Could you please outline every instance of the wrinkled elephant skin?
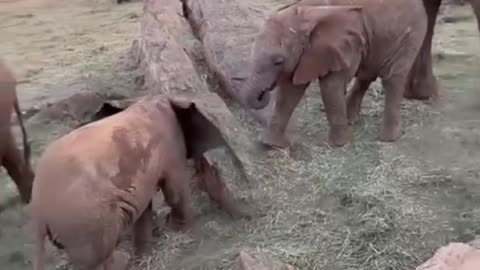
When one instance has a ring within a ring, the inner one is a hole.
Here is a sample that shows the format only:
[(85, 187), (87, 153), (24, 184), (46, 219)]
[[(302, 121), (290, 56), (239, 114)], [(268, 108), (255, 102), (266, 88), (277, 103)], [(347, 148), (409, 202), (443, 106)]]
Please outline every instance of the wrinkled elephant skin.
[[(401, 134), (400, 104), (402, 100), (408, 74), (423, 42), (427, 26), (426, 14), (422, 3), (416, 0), (387, 1), (373, 0), (340, 0), (336, 1), (314, 0), (303, 0), (280, 8), (266, 19), (263, 29), (256, 38), (252, 56), (253, 69), (248, 81), (242, 91), (244, 102), (249, 108), (260, 109), (269, 104), (269, 92), (278, 86), (274, 110), (263, 136), (263, 142), (268, 145), (284, 148), (291, 144), (284, 133), (292, 113), (304, 94), (306, 87), (314, 80), (318, 78), (326, 114), (330, 129), (328, 138), (331, 144), (338, 146), (351, 142), (353, 129), (350, 124), (358, 118), (364, 95), (369, 86), (377, 77), (381, 77), (385, 90), (385, 102), (383, 128), (380, 134), (380, 140), (393, 143)], [(346, 86), (354, 77), (355, 81), (345, 102)]]
[(154, 96), (141, 99), (122, 111), (109, 110), (112, 115), (80, 127), (50, 144), (40, 158), (33, 187), (30, 210), (35, 243), (34, 270), (45, 270), (45, 240), (46, 236), (59, 248), (64, 249), (68, 255), (72, 264), (80, 269), (124, 269), (125, 259), (115, 249), (121, 232), (133, 224), (135, 251), (138, 255), (144, 254), (152, 238), (152, 200), (157, 190), (162, 189), (166, 203), (172, 208), (167, 217), (167, 224), (178, 230), (191, 222), (192, 213), (187, 165), (187, 158), (196, 157), (208, 148), (217, 147), (218, 142), (202, 141), (210, 138), (204, 129), (197, 129), (198, 112), (194, 103), (179, 99)]
[[(9, 175), (15, 183), (21, 198), (24, 203), (29, 203), (31, 196), (32, 183), (34, 176), (30, 163), (30, 148), (19, 105), (16, 92), (16, 80), (12, 72), (0, 58), (0, 165), (4, 167)], [(16, 114), (23, 136), (23, 145), (24, 149), (23, 156), (17, 147), (11, 126), (11, 117), (14, 110)]]

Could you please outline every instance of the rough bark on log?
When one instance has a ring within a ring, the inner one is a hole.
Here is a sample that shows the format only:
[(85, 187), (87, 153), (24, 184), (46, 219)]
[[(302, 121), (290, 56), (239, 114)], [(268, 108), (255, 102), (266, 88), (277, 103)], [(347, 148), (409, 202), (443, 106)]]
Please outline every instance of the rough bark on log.
[(156, 94), (188, 94), (200, 92), (206, 92), (207, 86), (205, 82), (199, 78), (194, 65), (185, 51), (186, 45), (195, 41), (188, 24), (182, 16), (182, 7), (180, 1), (176, 0), (146, 0), (144, 3), (144, 13), (140, 21), (141, 27), (139, 40), (134, 43), (134, 50), (137, 50), (137, 58), (140, 63), (140, 67), (144, 72), (145, 87), (149, 93)]
[[(255, 37), (265, 17), (266, 7), (259, 4), (258, 1), (240, 0), (182, 0), (186, 8), (189, 21), (197, 35), (197, 38), (201, 40), (206, 60), (210, 70), (214, 73), (219, 80), (226, 93), (242, 105), (240, 94), (242, 85), (247, 79), (250, 66), (250, 51)], [(251, 110), (256, 119), (262, 124), (265, 124), (274, 104), (275, 90), (272, 94), (272, 99), (268, 106), (261, 110)]]
[(139, 38), (134, 45), (140, 65), (144, 72), (146, 90), (151, 94), (165, 94), (185, 97), (193, 101), (198, 109), (217, 127), (226, 142), (226, 147), (209, 151), (205, 155), (219, 166), (219, 172), (223, 179), (227, 179), (236, 184), (243, 178), (253, 179), (255, 174), (254, 162), (257, 149), (247, 133), (241, 126), (218, 95), (210, 91), (206, 83), (199, 75), (188, 51), (192, 49), (190, 45), (196, 40), (190, 30), (188, 23), (182, 15), (182, 6), (180, 0), (144, 0), (144, 12), (141, 22), (141, 32)]

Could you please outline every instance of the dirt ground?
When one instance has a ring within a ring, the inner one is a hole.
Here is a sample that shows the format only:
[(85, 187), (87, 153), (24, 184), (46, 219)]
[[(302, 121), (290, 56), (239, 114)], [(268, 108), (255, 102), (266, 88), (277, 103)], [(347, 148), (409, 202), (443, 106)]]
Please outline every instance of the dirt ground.
[[(480, 41), (475, 21), (469, 6), (448, 8), (447, 14), (450, 19), (438, 25), (435, 40), (435, 70), (443, 90), (441, 102), (435, 106), (427, 106), (420, 102), (403, 101), (404, 136), (394, 144), (380, 143), (377, 139), (383, 111), (383, 94), (378, 84), (372, 86), (364, 103), (361, 121), (356, 127), (354, 144), (334, 150), (324, 144), (327, 128), (325, 117), (318, 111), (319, 95), (313, 88), (298, 109), (299, 120), (292, 137), (295, 143), (288, 151), (273, 150), (258, 158), (259, 181), (252, 197), (259, 213), (251, 220), (232, 221), (200, 196), (196, 196), (198, 216), (192, 230), (185, 233), (163, 232), (164, 207), (158, 210), (159, 227), (156, 231), (157, 242), (154, 255), (140, 261), (135, 269), (231, 269), (233, 258), (242, 250), (264, 253), (281, 259), (302, 269), (344, 270), (357, 269), (399, 270), (412, 269), (431, 255), (434, 250), (448, 241), (469, 241), (480, 235), (480, 119)], [(95, 81), (94, 91), (108, 96), (121, 95), (135, 88), (136, 75), (124, 63), (133, 40), (138, 34), (142, 3), (132, 3), (114, 6), (107, 0), (74, 0), (66, 1), (44, 0), (0, 0), (0, 54), (23, 82), (17, 89), (23, 110), (35, 110), (42, 104), (53, 102), (90, 87), (84, 81)], [(26, 224), (28, 220), (19, 204), (0, 210), (0, 269), (31, 269), (32, 245)], [(31, 123), (28, 129), (37, 157), (48, 142), (66, 131)], [(16, 196), (15, 188), (2, 170), (0, 177), (0, 205), (5, 205)], [(62, 270), (65, 265), (56, 251), (49, 246), (49, 262)]]

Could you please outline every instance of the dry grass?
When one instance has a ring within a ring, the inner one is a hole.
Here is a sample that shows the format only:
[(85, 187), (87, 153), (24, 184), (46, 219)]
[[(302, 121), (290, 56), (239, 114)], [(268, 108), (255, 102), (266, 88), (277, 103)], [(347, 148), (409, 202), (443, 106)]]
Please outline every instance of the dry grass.
[[(140, 261), (135, 269), (230, 269), (234, 258), (241, 249), (279, 258), (302, 269), (363, 270), (398, 270), (413, 269), (441, 245), (452, 240), (469, 241), (479, 233), (480, 215), (480, 191), (478, 183), (480, 152), (480, 127), (477, 123), (480, 112), (470, 105), (476, 105), (478, 78), (478, 35), (474, 20), (462, 20), (457, 23), (441, 25), (437, 32), (436, 52), (438, 56), (436, 72), (447, 91), (440, 106), (433, 108), (417, 102), (404, 102), (402, 109), (404, 124), (404, 136), (395, 144), (380, 143), (377, 139), (383, 113), (383, 93), (378, 83), (371, 87), (362, 110), (362, 117), (355, 130), (355, 142), (343, 148), (333, 149), (324, 144), (327, 128), (325, 117), (317, 111), (320, 101), (317, 89), (312, 88), (297, 110), (298, 121), (294, 133), (290, 134), (295, 143), (290, 149), (265, 151), (256, 161), (258, 179), (253, 187), (246, 188), (237, 183), (228, 182), (239, 196), (254, 204), (254, 219), (233, 221), (215, 207), (194, 186), (197, 217), (192, 229), (182, 234), (163, 230), (163, 219), (166, 209), (159, 194), (155, 251), (151, 256)], [(1, 213), (0, 222), (3, 233), (0, 237), (0, 265), (8, 265), (10, 269), (30, 269), (29, 261), (31, 245), (22, 226), (26, 220), (17, 207)], [(29, 129), (35, 137), (35, 144), (39, 153), (52, 137), (53, 127), (31, 123)], [(81, 56), (74, 65), (61, 67), (66, 70), (65, 76), (84, 71), (90, 64), (83, 64)], [(117, 54), (100, 53), (97, 70), (107, 70), (113, 62), (110, 58)], [(92, 44), (77, 44), (80, 51), (90, 51), (106, 37), (97, 36)], [(116, 85), (116, 74), (99, 74), (109, 89)], [(110, 45), (117, 53), (127, 47), (116, 43), (113, 36)], [(34, 80), (43, 81), (56, 70), (52, 68), (52, 73), (39, 74)], [(122, 31), (124, 37), (135, 35), (134, 27)], [(469, 11), (467, 7), (454, 9), (462, 17)], [(0, 52), (9, 51), (13, 44), (0, 45)], [(82, 19), (85, 29), (93, 29), (88, 19)], [(14, 56), (12, 61), (28, 61), (19, 56)], [(64, 268), (64, 264), (53, 259), (52, 263)], [(245, 123), (245, 127), (257, 133), (255, 128)], [(9, 193), (13, 193), (12, 184), (8, 184)], [(72, 57), (84, 55), (72, 53)]]
[[(45, 0), (16, 0), (14, 4), (0, 4), (0, 34), (2, 38), (2, 43), (0, 47), (0, 54), (13, 69), (19, 80), (29, 81), (18, 88), (21, 94), (23, 106), (29, 107), (60, 98), (67, 97), (71, 94), (67, 86), (59, 88), (53, 86), (62, 81), (68, 81), (81, 75), (86, 77), (99, 75), (103, 78), (111, 73), (120, 54), (130, 47), (139, 30), (138, 17), (141, 13), (140, 3), (115, 7), (111, 5), (110, 0), (77, 0), (67, 1)], [(104, 78), (109, 80), (113, 78)]]

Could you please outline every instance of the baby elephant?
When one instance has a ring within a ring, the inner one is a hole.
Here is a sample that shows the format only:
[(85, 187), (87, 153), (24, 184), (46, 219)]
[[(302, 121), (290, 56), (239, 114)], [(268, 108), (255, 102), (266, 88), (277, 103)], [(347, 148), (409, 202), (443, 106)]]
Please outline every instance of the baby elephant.
[[(15, 183), (21, 198), (24, 203), (28, 203), (30, 201), (32, 185), (34, 174), (30, 162), (30, 148), (19, 105), (16, 92), (16, 79), (11, 71), (0, 58), (0, 165), (4, 167)], [(15, 139), (11, 127), (11, 117), (14, 110), (23, 135), (23, 155), (21, 154), (16, 145)]]
[[(265, 144), (280, 147), (287, 147), (290, 143), (285, 134), (287, 123), (310, 82), (318, 79), (328, 122), (330, 127), (329, 140), (334, 146), (341, 146), (351, 141), (353, 129), (350, 124), (358, 118), (363, 97), (372, 82), (379, 76), (386, 91), (383, 128), (380, 137), (382, 141), (395, 141), (401, 133), (400, 107), (407, 78), (410, 70), (423, 42), (427, 26), (426, 13), (422, 1), (414, 0), (385, 1), (381, 0), (302, 0), (281, 8), (272, 14), (266, 21), (253, 46), (252, 73), (243, 90), (242, 96), (247, 107), (255, 109), (263, 109), (269, 102), (269, 92), (278, 86), (275, 103), (275, 108), (262, 139)], [(355, 77), (354, 84), (345, 103), (346, 86)]]
[(215, 141), (206, 127), (198, 124), (201, 116), (193, 102), (161, 96), (143, 98), (124, 110), (110, 116), (80, 127), (50, 144), (39, 159), (33, 189), (30, 209), (35, 244), (34, 263), (34, 270), (45, 270), (45, 239), (46, 235), (59, 248), (65, 250), (76, 269), (90, 269), (120, 270), (126, 268), (126, 256), (115, 250), (121, 232), (133, 225), (135, 251), (139, 255), (145, 252), (152, 237), (152, 200), (157, 190), (162, 189), (166, 203), (172, 208), (167, 218), (167, 224), (177, 230), (190, 222), (192, 215), (187, 164), (187, 159), (219, 145), (220, 141)]

